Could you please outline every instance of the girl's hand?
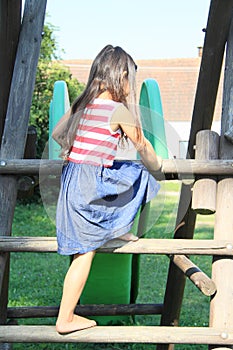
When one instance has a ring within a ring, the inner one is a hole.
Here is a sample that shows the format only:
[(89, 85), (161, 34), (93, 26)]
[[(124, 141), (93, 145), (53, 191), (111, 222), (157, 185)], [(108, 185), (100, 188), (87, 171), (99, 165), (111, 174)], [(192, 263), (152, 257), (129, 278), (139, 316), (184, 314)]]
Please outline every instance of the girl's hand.
[(132, 142), (140, 155), (142, 163), (145, 165), (149, 172), (154, 173), (161, 169), (162, 163), (162, 158), (156, 154), (153, 147), (149, 141), (144, 135), (142, 130), (140, 130), (141, 134), (140, 136), (140, 140), (138, 140), (138, 136), (136, 123), (134, 118), (130, 111), (126, 107), (122, 105), (116, 110), (112, 117), (111, 123), (111, 127), (115, 132), (119, 126), (122, 130), (128, 137)]

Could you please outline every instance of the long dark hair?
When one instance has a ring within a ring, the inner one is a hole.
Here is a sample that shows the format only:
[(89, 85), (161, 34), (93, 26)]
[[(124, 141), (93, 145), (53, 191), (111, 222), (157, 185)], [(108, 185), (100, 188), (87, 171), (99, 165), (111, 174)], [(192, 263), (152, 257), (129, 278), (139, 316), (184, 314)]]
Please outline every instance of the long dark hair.
[[(119, 46), (114, 47), (111, 45), (107, 45), (98, 54), (92, 64), (87, 84), (85, 89), (81, 95), (76, 98), (72, 105), (70, 118), (62, 135), (60, 135), (63, 140), (62, 151), (62, 155), (66, 157), (72, 146), (75, 138), (76, 132), (80, 118), (81, 117), (86, 106), (105, 91), (108, 91), (111, 95), (114, 101), (123, 103), (129, 109), (135, 109), (136, 101), (136, 73), (137, 67), (132, 57), (128, 54)], [(140, 121), (135, 110), (133, 112), (136, 121), (138, 141), (140, 141), (141, 133)], [(129, 94), (126, 96), (125, 87), (125, 81), (127, 80), (129, 84)], [(122, 134), (122, 138), (128, 138), (123, 133)]]

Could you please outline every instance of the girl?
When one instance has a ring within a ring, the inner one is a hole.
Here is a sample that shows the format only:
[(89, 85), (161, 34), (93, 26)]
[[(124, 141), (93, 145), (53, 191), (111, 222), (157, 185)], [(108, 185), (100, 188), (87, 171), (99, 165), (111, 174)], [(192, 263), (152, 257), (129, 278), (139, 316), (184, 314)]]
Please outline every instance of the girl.
[[(69, 162), (64, 166), (61, 181), (61, 187), (58, 202), (56, 220), (58, 247), (58, 253), (65, 255), (73, 255), (73, 260), (65, 277), (62, 298), (56, 328), (59, 333), (65, 333), (96, 326), (95, 321), (74, 314), (75, 308), (88, 277), (95, 250), (108, 241), (117, 238), (128, 241), (134, 241), (139, 238), (130, 233), (133, 221), (140, 206), (154, 197), (159, 189), (159, 183), (149, 174), (158, 171), (161, 167), (161, 158), (157, 156), (150, 142), (144, 137), (135, 108), (136, 102), (136, 73), (137, 67), (132, 58), (121, 48), (108, 45), (102, 49), (93, 62), (86, 88), (82, 94), (75, 100), (71, 108), (63, 117), (54, 129), (53, 138), (62, 146), (62, 155)], [(131, 140), (139, 153), (143, 164), (134, 163), (130, 161), (120, 162), (114, 161), (119, 140), (122, 142), (128, 138)]]

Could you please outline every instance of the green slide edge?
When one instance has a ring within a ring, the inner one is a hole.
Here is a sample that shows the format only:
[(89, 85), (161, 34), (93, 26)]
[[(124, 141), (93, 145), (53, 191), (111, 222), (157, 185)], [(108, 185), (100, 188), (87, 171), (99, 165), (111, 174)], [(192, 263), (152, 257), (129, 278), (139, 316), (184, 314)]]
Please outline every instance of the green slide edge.
[(56, 81), (54, 85), (53, 96), (51, 103), (50, 101), (49, 118), (49, 159), (60, 159), (59, 155), (60, 151), (60, 147), (57, 142), (53, 140), (51, 136), (53, 130), (55, 126), (64, 114), (66, 113), (70, 106), (68, 91), (66, 82), (64, 81)]

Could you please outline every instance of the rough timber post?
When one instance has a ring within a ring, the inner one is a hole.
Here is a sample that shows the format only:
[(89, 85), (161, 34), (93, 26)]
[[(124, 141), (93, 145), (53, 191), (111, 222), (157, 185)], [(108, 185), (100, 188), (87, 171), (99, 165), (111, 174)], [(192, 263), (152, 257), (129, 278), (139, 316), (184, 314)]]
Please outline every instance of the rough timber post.
[[(15, 59), (21, 23), (21, 1), (15, 0), (10, 1), (6, 0), (2, 0), (0, 3), (0, 78), (0, 92), (1, 90), (0, 99), (0, 143), (2, 136), (3, 130), (7, 108), (9, 94)], [(1, 285), (8, 286), (9, 272), (9, 260), (7, 257), (10, 253), (0, 253), (0, 291), (1, 299), (5, 301), (0, 303), (0, 321), (2, 321), (2, 315), (5, 319), (5, 314), (6, 306), (5, 302), (8, 297), (8, 288), (1, 288)]]
[[(222, 329), (233, 329), (233, 285), (232, 281), (233, 271), (233, 259), (225, 256), (220, 256), (213, 259), (212, 272), (212, 277), (216, 284), (217, 288), (217, 292), (212, 298), (210, 308), (210, 327), (222, 327)], [(220, 148), (219, 155), (220, 159), (233, 159), (233, 144), (223, 136), (233, 126), (233, 20), (232, 20), (227, 43), (224, 83), (223, 96), (223, 103), (221, 125)], [(214, 239), (232, 239), (233, 231), (233, 177), (219, 178), (217, 193), (217, 203), (215, 219)], [(211, 345), (208, 349), (217, 349), (219, 346)], [(227, 348), (233, 349), (229, 345)]]
[[(199, 179), (197, 178), (194, 184), (192, 194), (192, 209), (196, 211), (197, 214), (201, 214), (206, 215), (215, 213), (216, 209), (216, 195), (217, 185), (216, 178), (206, 176)], [(196, 140), (195, 159), (206, 159), (207, 161), (210, 159), (218, 159), (219, 145), (219, 136), (216, 132), (209, 130), (202, 130), (197, 133)]]
[(11, 81), (12, 77), (19, 35), (21, 23), (21, 1), (17, 0), (7, 1), (9, 0), (1, 0), (0, 3), (0, 78), (0, 92), (1, 90), (0, 99), (0, 141), (2, 136), (7, 107), (9, 95)]
[[(6, 117), (0, 152), (0, 157), (5, 159), (9, 158), (16, 159), (23, 157), (28, 125), (29, 115), (36, 74), (36, 69), (40, 50), (41, 36), (43, 28), (46, 5), (46, 0), (26, 0), (23, 19), (13, 73)], [(10, 235), (17, 192), (17, 182), (15, 176), (8, 176), (0, 175), (0, 235)], [(2, 279), (3, 283), (0, 287), (0, 323), (3, 324), (6, 322), (7, 312), (7, 301), (8, 277), (5, 268), (8, 264), (8, 255), (3, 255), (0, 261), (0, 270), (3, 275)]]
[[(201, 64), (196, 93), (190, 133), (187, 158), (194, 158), (194, 152), (193, 148), (197, 132), (204, 129), (210, 129), (212, 124), (213, 116), (224, 54), (226, 41), (228, 36), (233, 7), (233, 1), (211, 0), (208, 20)], [(169, 268), (167, 283), (164, 301), (164, 309), (161, 321), (161, 325), (178, 325), (180, 312), (185, 284), (185, 275), (171, 262)], [(174, 238), (192, 238), (194, 231), (196, 218), (196, 214), (189, 205), (185, 216), (183, 213), (185, 202), (191, 198), (191, 185), (182, 185), (176, 224), (183, 223), (175, 233)], [(170, 350), (174, 349), (174, 344), (157, 344), (157, 350)]]

